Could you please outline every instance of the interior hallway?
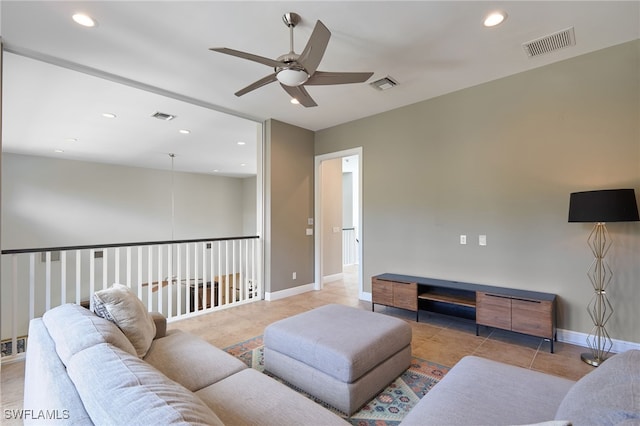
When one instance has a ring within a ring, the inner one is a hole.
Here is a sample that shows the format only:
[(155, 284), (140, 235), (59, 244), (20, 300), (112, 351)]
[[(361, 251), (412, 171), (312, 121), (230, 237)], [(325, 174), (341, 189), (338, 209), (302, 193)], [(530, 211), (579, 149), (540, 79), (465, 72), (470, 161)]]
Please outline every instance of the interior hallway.
[[(549, 342), (538, 338), (481, 327), (479, 336), (475, 336), (475, 322), (424, 312), (420, 313), (420, 323), (416, 323), (414, 313), (376, 305), (375, 311), (405, 319), (411, 325), (413, 333), (412, 350), (414, 356), (451, 367), (463, 357), (471, 354), (576, 380), (594, 368), (580, 361), (580, 353), (584, 352), (585, 348), (556, 341), (554, 354), (549, 353)], [(358, 300), (357, 280), (353, 271), (346, 271), (344, 279), (325, 284), (323, 291), (315, 291), (271, 302), (260, 301), (168, 324), (169, 329), (178, 328), (196, 334), (218, 347), (223, 348), (262, 334), (266, 326), (275, 321), (329, 303), (339, 303), (371, 311), (371, 303)], [(22, 409), (24, 369), (23, 361), (1, 366), (1, 404), (3, 416), (2, 424), (22, 424), (4, 418), (5, 409)]]

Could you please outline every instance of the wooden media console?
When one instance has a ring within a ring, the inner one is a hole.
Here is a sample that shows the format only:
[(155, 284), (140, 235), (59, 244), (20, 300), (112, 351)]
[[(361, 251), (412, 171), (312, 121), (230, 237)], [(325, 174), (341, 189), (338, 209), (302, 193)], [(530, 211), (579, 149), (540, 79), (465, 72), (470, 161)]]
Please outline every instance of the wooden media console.
[(480, 325), (517, 332), (547, 339), (551, 342), (551, 354), (556, 338), (556, 310), (557, 298), (555, 294), (499, 287), (454, 281), (387, 273), (372, 277), (372, 311), (376, 304), (409, 310), (416, 313), (416, 321), (419, 321), (420, 310), (424, 310), (458, 316), (476, 321), (476, 335), (478, 335)]

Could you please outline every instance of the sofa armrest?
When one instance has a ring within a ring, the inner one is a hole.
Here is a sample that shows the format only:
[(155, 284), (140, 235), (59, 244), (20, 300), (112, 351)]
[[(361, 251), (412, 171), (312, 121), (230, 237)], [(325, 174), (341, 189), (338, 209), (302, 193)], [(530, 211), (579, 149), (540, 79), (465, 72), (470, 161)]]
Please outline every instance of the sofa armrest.
[(161, 313), (157, 312), (151, 312), (152, 320), (153, 318), (156, 328), (156, 334), (154, 338), (155, 339), (161, 338), (165, 336), (166, 334), (166, 319)]

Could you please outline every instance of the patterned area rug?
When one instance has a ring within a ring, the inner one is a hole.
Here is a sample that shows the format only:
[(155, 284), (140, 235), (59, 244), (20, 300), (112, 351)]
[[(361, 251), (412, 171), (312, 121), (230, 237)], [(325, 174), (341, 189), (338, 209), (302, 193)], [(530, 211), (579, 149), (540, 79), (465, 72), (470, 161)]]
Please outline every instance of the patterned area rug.
[(344, 418), (354, 425), (363, 426), (390, 426), (399, 424), (404, 417), (431, 388), (448, 372), (450, 368), (428, 361), (413, 357), (410, 367), (398, 378), (357, 412), (348, 418), (342, 413), (294, 386), (264, 371), (263, 352), (263, 344), (262, 335), (224, 349), (229, 353), (240, 359), (249, 366), (272, 377), (311, 399)]

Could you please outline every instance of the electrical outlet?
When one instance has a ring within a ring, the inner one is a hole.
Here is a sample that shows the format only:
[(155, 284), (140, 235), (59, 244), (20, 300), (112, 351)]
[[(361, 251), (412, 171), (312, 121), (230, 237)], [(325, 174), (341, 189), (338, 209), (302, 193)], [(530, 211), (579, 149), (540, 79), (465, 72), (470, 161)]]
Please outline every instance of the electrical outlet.
[(297, 279), (297, 273), (295, 272), (292, 273), (292, 278), (293, 280)]
[(460, 235), (460, 244), (462, 245), (466, 245), (467, 243), (467, 236), (465, 235)]
[(485, 235), (479, 235), (479, 245), (482, 246), (486, 246), (487, 244), (487, 236)]

